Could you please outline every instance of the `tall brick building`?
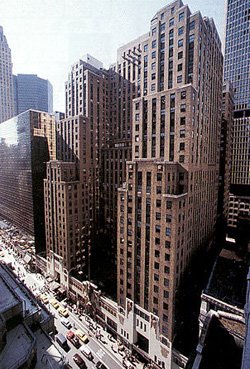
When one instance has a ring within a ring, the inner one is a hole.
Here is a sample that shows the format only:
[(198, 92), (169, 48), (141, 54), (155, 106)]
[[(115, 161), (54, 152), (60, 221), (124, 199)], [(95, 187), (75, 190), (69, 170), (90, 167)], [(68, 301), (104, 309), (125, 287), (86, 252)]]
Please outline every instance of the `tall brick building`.
[(141, 96), (133, 101), (132, 146), (132, 161), (127, 163), (126, 184), (119, 190), (118, 203), (118, 278), (118, 304), (119, 308), (118, 331), (129, 343), (137, 345), (164, 368), (171, 365), (171, 347), (175, 333), (175, 300), (182, 276), (195, 250), (208, 247), (213, 243), (217, 209), (217, 202), (222, 91), (222, 61), (221, 44), (213, 20), (202, 17), (200, 13), (191, 14), (189, 8), (180, 1), (175, 1), (156, 13), (152, 20), (148, 37), (142, 42), (141, 89)]

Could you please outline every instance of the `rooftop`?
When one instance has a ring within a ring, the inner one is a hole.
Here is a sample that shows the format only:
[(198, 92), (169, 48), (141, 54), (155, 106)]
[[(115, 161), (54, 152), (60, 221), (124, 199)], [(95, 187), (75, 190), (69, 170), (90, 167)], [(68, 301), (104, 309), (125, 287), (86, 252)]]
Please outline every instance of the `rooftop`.
[(29, 331), (23, 324), (20, 324), (11, 330), (7, 332), (6, 339), (6, 344), (0, 355), (0, 365), (1, 369), (6, 369), (16, 367), (17, 364), (21, 366), (23, 362), (25, 363), (31, 352), (35, 343), (35, 339)]
[(236, 253), (236, 244), (231, 244), (227, 249), (223, 249), (215, 262), (211, 276), (207, 287), (205, 293), (223, 301), (224, 302), (238, 307), (242, 309), (245, 303), (246, 289), (246, 283), (247, 267), (246, 262)]

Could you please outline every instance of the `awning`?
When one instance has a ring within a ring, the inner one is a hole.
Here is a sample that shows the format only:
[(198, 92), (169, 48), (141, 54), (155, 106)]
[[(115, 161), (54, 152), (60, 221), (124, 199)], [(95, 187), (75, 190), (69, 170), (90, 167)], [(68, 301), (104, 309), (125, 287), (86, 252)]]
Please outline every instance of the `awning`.
[(29, 264), (29, 263), (31, 260), (32, 259), (30, 255), (26, 254), (24, 258), (24, 262), (28, 264)]
[(54, 281), (50, 284), (50, 287), (49, 285), (50, 290), (55, 291), (60, 287), (60, 284)]

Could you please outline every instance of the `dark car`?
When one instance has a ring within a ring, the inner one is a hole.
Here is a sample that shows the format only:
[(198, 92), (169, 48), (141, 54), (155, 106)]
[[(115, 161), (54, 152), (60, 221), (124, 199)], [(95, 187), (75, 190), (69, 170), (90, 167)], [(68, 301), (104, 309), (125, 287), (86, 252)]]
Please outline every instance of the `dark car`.
[(84, 361), (80, 355), (76, 353), (73, 357), (74, 362), (82, 369), (87, 369), (86, 363)]
[(96, 368), (101, 369), (108, 369), (102, 362), (98, 361), (96, 365)]

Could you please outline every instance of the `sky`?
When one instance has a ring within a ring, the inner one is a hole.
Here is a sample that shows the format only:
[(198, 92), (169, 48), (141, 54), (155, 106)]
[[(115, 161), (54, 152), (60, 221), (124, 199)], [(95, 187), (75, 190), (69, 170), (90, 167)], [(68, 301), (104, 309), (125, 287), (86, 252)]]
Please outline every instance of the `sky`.
[[(12, 52), (13, 74), (36, 74), (40, 77), (47, 79), (52, 83), (54, 91), (54, 110), (65, 111), (64, 92), (64, 84), (67, 79), (72, 64), (86, 54), (90, 54), (104, 63), (105, 68), (116, 61), (117, 48), (125, 44), (143, 34), (148, 32), (150, 27), (150, 21), (158, 10), (172, 1), (168, 0), (0, 0), (0, 24), (3, 28)], [(213, 17), (222, 41), (224, 37), (225, 7), (224, 0), (211, 1), (197, 0), (183, 0), (184, 4), (188, 4), (191, 12), (201, 11), (202, 16)]]

